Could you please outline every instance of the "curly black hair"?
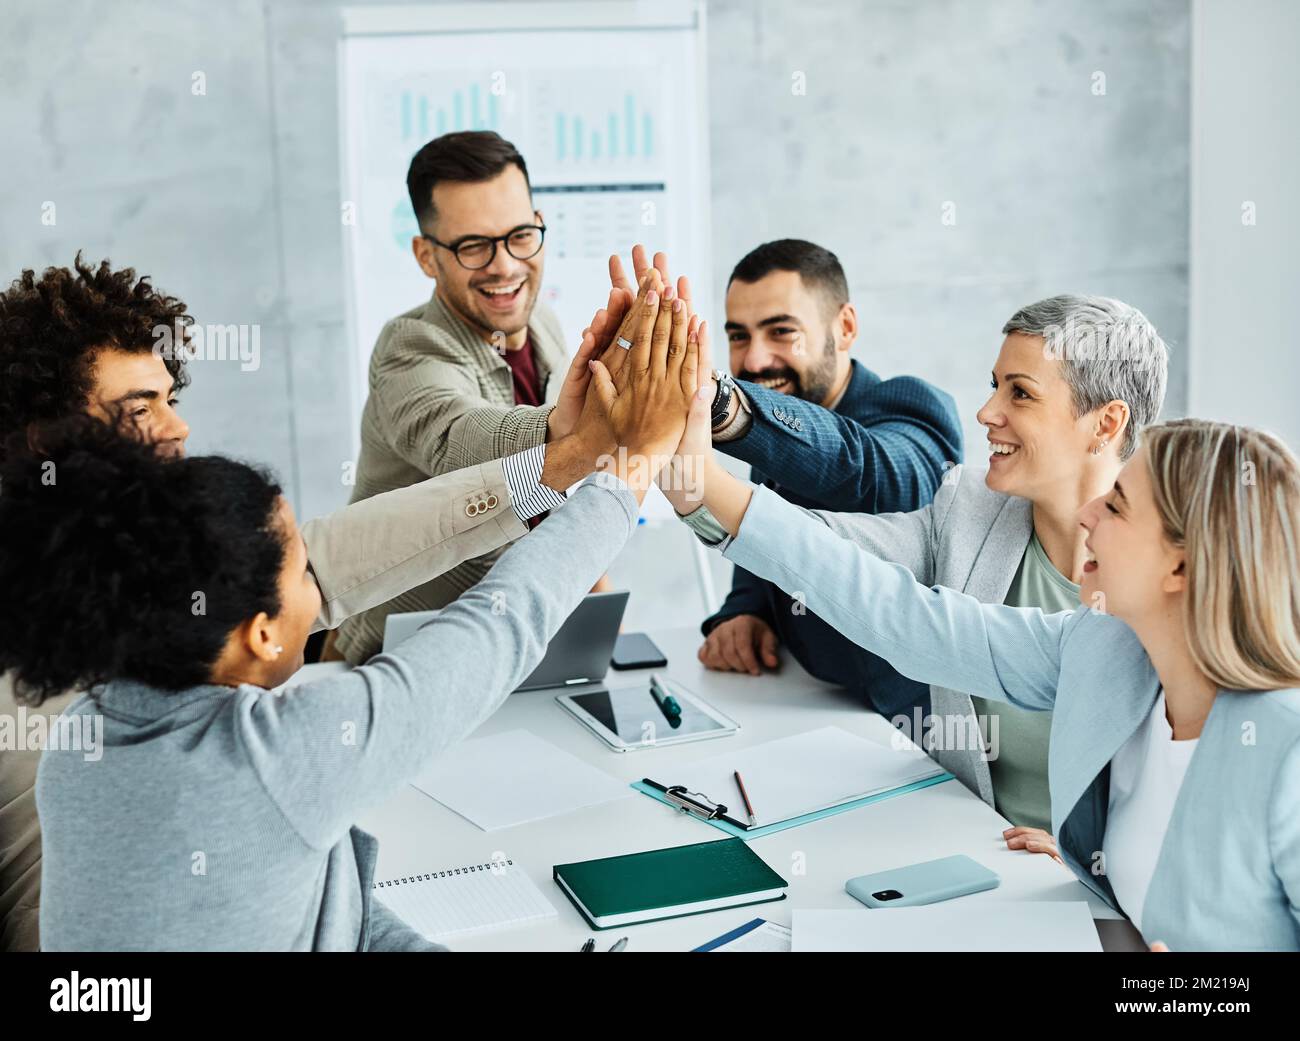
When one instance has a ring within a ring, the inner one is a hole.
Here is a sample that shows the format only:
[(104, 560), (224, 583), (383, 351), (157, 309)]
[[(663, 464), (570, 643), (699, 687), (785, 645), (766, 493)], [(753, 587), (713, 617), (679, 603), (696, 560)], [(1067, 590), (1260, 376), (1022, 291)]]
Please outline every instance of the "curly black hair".
[(275, 618), (281, 607), (278, 580), (289, 536), (278, 513), (281, 490), (268, 471), (215, 455), (174, 459), (158, 455), (150, 445), (81, 414), (39, 427), (37, 435), (14, 434), (0, 467), (0, 672), (12, 670), (18, 700), (35, 705), (63, 691), (89, 688), (122, 677), (174, 692), (210, 681), (211, 671), (233, 629), (262, 611)]
[[(161, 293), (129, 267), (114, 271), (106, 258), (96, 268), (84, 263), (79, 251), (72, 269), (49, 266), (39, 277), (29, 268), (0, 295), (0, 445), (12, 434), (33, 424), (84, 411), (92, 386), (95, 352), (105, 348), (134, 352), (151, 352), (157, 342), (155, 329), (187, 330), (193, 320), (182, 300)], [(178, 391), (189, 383), (184, 350), (172, 349), (161, 355)]]

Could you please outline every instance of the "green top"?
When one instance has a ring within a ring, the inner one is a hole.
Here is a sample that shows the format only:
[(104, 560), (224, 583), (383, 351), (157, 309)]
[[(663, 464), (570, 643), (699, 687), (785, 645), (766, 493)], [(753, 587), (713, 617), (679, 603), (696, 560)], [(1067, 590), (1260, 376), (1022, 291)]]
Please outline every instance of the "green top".
[[(986, 746), (990, 745), (991, 720), (996, 719), (996, 757), (991, 756), (989, 763), (997, 811), (1014, 824), (1051, 830), (1051, 804), (1048, 780), (1048, 751), (1052, 712), (1023, 710), (1010, 704), (972, 697), (984, 734)], [(1079, 606), (1079, 587), (1064, 576), (1052, 565), (1037, 536), (1033, 534), (1004, 601), (1006, 605), (1016, 607), (1037, 607), (1048, 613), (1071, 611)]]

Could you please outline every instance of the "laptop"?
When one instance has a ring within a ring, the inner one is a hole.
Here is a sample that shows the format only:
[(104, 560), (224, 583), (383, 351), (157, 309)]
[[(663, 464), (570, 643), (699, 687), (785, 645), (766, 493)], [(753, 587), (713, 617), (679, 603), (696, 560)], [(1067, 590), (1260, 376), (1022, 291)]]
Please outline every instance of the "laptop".
[[(550, 642), (542, 660), (530, 675), (516, 688), (516, 692), (567, 687), (578, 685), (604, 682), (629, 596), (627, 591), (588, 594), (562, 625)], [(440, 611), (428, 611), (391, 614), (386, 618), (383, 651), (391, 650), (425, 624), (436, 618)]]

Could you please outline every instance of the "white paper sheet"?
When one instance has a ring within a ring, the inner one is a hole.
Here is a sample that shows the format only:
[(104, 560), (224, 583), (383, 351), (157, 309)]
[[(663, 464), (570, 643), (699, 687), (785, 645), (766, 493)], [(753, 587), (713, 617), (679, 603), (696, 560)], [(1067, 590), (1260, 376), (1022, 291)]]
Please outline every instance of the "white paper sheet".
[(653, 778), (660, 783), (684, 786), (728, 807), (728, 815), (746, 821), (744, 804), (733, 776), (739, 770), (760, 826), (776, 823), (943, 773), (941, 768), (920, 750), (910, 745), (897, 749), (862, 738), (836, 727), (831, 726), (716, 755)]
[(959, 900), (897, 909), (831, 910), (793, 910), (793, 952), (973, 952), (1102, 951), (1100, 941), (1086, 902), (980, 900), (967, 903)]
[(635, 794), (626, 785), (525, 730), (512, 731), (466, 741), (441, 754), (433, 765), (412, 782), (415, 787), (484, 830), (489, 831), (550, 817)]
[(762, 925), (725, 944), (712, 949), (711, 953), (770, 953), (791, 951), (791, 930), (787, 927), (772, 922), (764, 921)]

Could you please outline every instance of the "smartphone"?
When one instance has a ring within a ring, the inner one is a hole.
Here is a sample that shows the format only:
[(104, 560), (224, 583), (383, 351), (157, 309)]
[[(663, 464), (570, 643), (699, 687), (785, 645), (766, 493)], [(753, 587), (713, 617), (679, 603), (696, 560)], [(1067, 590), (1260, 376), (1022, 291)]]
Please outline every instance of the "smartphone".
[(871, 908), (885, 908), (924, 905), (996, 888), (1001, 883), (998, 875), (965, 855), (956, 855), (856, 877), (846, 882), (845, 889), (850, 895)]
[(611, 663), (614, 669), (621, 670), (662, 667), (667, 664), (667, 659), (645, 633), (627, 633), (618, 635)]

